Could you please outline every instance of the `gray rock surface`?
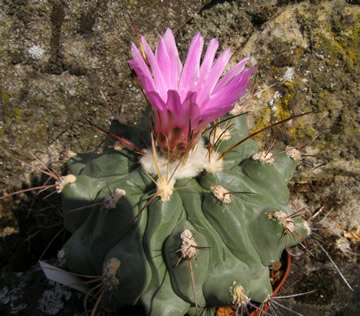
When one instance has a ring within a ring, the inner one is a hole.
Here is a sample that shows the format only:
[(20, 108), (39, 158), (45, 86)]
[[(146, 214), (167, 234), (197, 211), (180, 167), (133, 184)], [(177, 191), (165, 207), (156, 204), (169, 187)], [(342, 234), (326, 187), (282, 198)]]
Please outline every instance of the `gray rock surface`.
[[(255, 137), (264, 148), (307, 145), (303, 150), (303, 157), (291, 185), (292, 195), (290, 204), (294, 210), (304, 209), (301, 214), (311, 220), (314, 229), (313, 238), (306, 242), (308, 250), (294, 250), (292, 273), (283, 291), (283, 295), (317, 289), (314, 294), (280, 301), (300, 313), (307, 315), (355, 315), (359, 312), (359, 240), (344, 237), (344, 233), (360, 224), (359, 190), (360, 170), (360, 37), (360, 7), (356, 1), (288, 1), (284, 0), (224, 1), (128, 1), (80, 1), (0, 0), (0, 191), (11, 192), (25, 185), (40, 185), (43, 180), (35, 170), (14, 159), (19, 159), (39, 168), (43, 168), (33, 155), (60, 172), (66, 150), (81, 151), (95, 150), (102, 145), (102, 137), (83, 123), (82, 119), (87, 118), (99, 126), (106, 128), (113, 113), (121, 110), (129, 120), (138, 120), (145, 103), (132, 78), (126, 62), (129, 58), (130, 42), (137, 40), (127, 14), (130, 13), (139, 31), (152, 43), (168, 26), (175, 30), (181, 54), (185, 56), (189, 41), (196, 32), (201, 31), (207, 41), (214, 37), (219, 38), (221, 49), (231, 46), (233, 53), (233, 65), (244, 56), (251, 56), (251, 64), (258, 66), (253, 87), (254, 96), (243, 109), (250, 112), (248, 122), (253, 131), (290, 116), (309, 111), (317, 112), (291, 121)], [(41, 255), (46, 246), (61, 228), (60, 203), (54, 196), (43, 202), (33, 194), (0, 201), (0, 237), (0, 256), (3, 269), (1, 273), (0, 310), (4, 315), (21, 311), (22, 315), (71, 315), (82, 312), (82, 299), (75, 293), (50, 284), (35, 267), (29, 268)], [(319, 239), (355, 290), (348, 289), (315, 241)], [(34, 295), (32, 304), (26, 303), (27, 288)], [(51, 306), (53, 301), (58, 302), (53, 309), (45, 310), (41, 306)], [(28, 286), (38, 281), (37, 292)]]

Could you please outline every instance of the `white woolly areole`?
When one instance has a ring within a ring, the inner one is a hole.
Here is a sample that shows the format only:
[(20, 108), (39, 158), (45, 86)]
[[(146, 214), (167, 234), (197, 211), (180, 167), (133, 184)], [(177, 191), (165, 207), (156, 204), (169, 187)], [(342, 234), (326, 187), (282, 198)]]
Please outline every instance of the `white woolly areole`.
[(269, 219), (279, 221), (282, 225), (286, 233), (293, 233), (295, 230), (295, 225), (293, 219), (286, 213), (282, 211), (277, 211), (273, 212), (269, 212), (265, 215), (267, 215)]
[(113, 145), (113, 149), (117, 151), (120, 151), (126, 147), (119, 141), (115, 141)]
[(208, 156), (208, 149), (204, 145), (201, 139), (198, 144), (190, 151), (187, 157), (180, 162), (177, 160), (169, 162), (167, 157), (157, 152), (155, 159), (153, 156), (152, 150), (150, 149), (145, 150), (145, 153), (140, 160), (141, 165), (146, 172), (152, 175), (161, 176), (157, 174), (156, 165), (157, 164), (162, 177), (166, 179), (181, 179), (191, 177), (195, 177), (204, 170), (213, 173), (221, 170), (223, 166), (223, 163), (221, 159), (218, 161), (219, 154), (217, 152), (213, 152), (210, 157), (210, 162)]
[(57, 259), (60, 266), (64, 265), (65, 263), (65, 253), (64, 249), (62, 249), (58, 251), (57, 255)]
[(170, 181), (165, 179), (165, 178), (160, 177), (156, 183), (157, 187), (157, 194), (160, 198), (162, 202), (164, 202), (169, 201), (174, 190), (175, 179), (171, 179)]
[(304, 220), (303, 223), (304, 228), (307, 230), (307, 236), (309, 236), (312, 232), (310, 225), (307, 221)]
[(220, 155), (218, 152), (213, 151), (210, 156), (210, 160), (207, 153), (206, 157), (206, 161), (204, 163), (203, 169), (207, 171), (208, 173), (212, 173), (213, 174), (218, 172), (222, 170), (223, 168), (223, 159), (219, 159)]
[(105, 287), (110, 290), (114, 288), (119, 284), (119, 280), (116, 277), (117, 270), (119, 269), (120, 265), (120, 261), (116, 258), (111, 258), (107, 261), (106, 261), (103, 268), (102, 281)]
[(233, 281), (233, 283), (229, 290), (232, 296), (232, 303), (237, 305), (240, 306), (246, 306), (250, 300), (250, 298), (244, 294), (244, 289), (241, 285), (237, 285), (237, 281)]
[(232, 201), (231, 196), (227, 190), (223, 187), (220, 185), (213, 185), (215, 186), (211, 186), (210, 188), (215, 197), (219, 200), (225, 204), (230, 204)]
[(56, 191), (59, 193), (61, 193), (64, 188), (67, 184), (71, 184), (75, 182), (76, 181), (76, 177), (74, 175), (70, 174), (66, 176), (61, 176), (58, 181), (55, 182), (56, 186)]
[(301, 152), (294, 147), (290, 146), (287, 146), (285, 150), (286, 154), (294, 160), (296, 161), (300, 161), (301, 159)]
[(252, 156), (253, 161), (254, 160), (257, 160), (263, 162), (264, 162), (271, 165), (275, 162), (275, 159), (273, 158), (273, 154), (269, 152), (262, 151)]
[(115, 208), (117, 203), (122, 197), (126, 195), (126, 191), (118, 188), (115, 191), (104, 197), (104, 207), (108, 209), (113, 209)]
[(217, 126), (214, 132), (210, 134), (210, 139), (211, 143), (214, 143), (214, 139), (215, 141), (226, 140), (232, 139), (231, 138), (231, 134), (229, 130), (230, 129), (223, 129)]
[(195, 257), (196, 257), (198, 251), (197, 246), (197, 244), (194, 239), (193, 236), (192, 232), (190, 230), (186, 229), (181, 234), (181, 236), (182, 244), (180, 249), (181, 253), (181, 258), (187, 259), (191, 259)]
[(243, 112), (244, 112), (243, 110), (243, 106), (242, 108), (241, 104), (237, 103), (239, 104), (235, 104), (234, 108), (229, 112), (229, 114), (234, 116), (238, 115)]
[(65, 152), (65, 155), (68, 159), (76, 157), (77, 155), (74, 151), (68, 150)]

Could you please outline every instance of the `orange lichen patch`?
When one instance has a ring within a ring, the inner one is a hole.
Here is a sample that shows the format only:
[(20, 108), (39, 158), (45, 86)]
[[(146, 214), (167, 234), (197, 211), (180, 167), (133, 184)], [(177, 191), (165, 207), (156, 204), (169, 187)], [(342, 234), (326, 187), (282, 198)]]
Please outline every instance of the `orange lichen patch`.
[(235, 312), (233, 308), (229, 306), (225, 307), (219, 307), (216, 311), (216, 316), (234, 316), (235, 314)]
[(350, 231), (344, 231), (344, 237), (348, 239), (352, 242), (359, 242), (360, 240), (360, 228), (359, 226), (355, 226), (357, 227), (353, 227)]
[[(271, 114), (271, 108), (267, 107), (266, 107), (257, 114), (254, 115), (255, 121), (256, 122), (254, 127), (250, 130), (250, 133), (253, 133), (260, 129), (264, 128), (270, 124)], [(263, 140), (264, 136), (263, 134), (259, 134), (255, 136), (254, 139), (259, 141)]]

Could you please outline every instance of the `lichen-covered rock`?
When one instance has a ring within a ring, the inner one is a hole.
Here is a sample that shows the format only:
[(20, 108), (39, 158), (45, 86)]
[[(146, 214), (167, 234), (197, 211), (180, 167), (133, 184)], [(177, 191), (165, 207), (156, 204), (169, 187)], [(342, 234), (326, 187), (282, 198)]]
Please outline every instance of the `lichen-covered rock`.
[[(323, 132), (320, 138), (305, 149), (305, 155), (291, 184), (293, 210), (307, 206), (310, 214), (322, 208), (324, 213), (333, 210), (322, 224), (340, 237), (359, 220), (359, 185), (358, 106), (359, 50), (358, 31), (360, 8), (357, 1), (275, 1), (255, 0), (212, 3), (199, 12), (197, 7), (183, 6), (179, 9), (169, 7), (177, 13), (169, 15), (168, 11), (159, 9), (166, 1), (154, 2), (154, 6), (141, 7), (141, 2), (131, 2), (130, 11), (140, 31), (154, 37), (170, 25), (178, 29), (177, 38), (185, 42), (199, 30), (208, 37), (218, 36), (224, 47), (231, 46), (236, 55), (233, 60), (250, 53), (255, 57), (252, 61), (259, 66), (257, 84), (267, 87), (274, 82), (279, 83), (248, 103), (250, 129), (254, 130), (289, 114), (311, 109), (321, 112), (314, 116), (304, 117), (282, 127), (280, 131), (271, 135), (264, 133), (263, 142), (271, 142), (273, 138), (288, 145), (308, 142), (317, 132)], [(126, 72), (119, 68), (128, 57), (128, 39), (118, 45), (127, 35), (130, 29), (119, 1), (105, 7), (93, 1), (71, 1), (71, 6), (65, 2), (11, 1), (3, 0), (0, 9), (1, 20), (0, 27), (1, 40), (0, 69), (1, 85), (0, 114), (0, 158), (1, 188), (8, 192), (14, 187), (19, 188), (24, 178), (28, 184), (32, 179), (23, 176), (32, 172), (14, 161), (14, 156), (27, 161), (32, 160), (28, 153), (34, 152), (45, 162), (57, 160), (65, 147), (78, 151), (96, 148), (101, 139), (96, 133), (79, 125), (77, 119), (83, 115), (103, 126), (104, 121), (111, 113), (97, 89), (101, 88), (110, 103), (116, 110), (125, 94), (123, 108), (134, 112), (142, 102), (130, 95), (135, 88), (134, 84), (124, 92), (128, 82), (122, 77)], [(327, 293), (326, 311), (331, 314), (342, 308), (350, 297), (349, 291), (344, 289), (332, 296)], [(60, 75), (56, 69), (46, 72), (47, 67), (60, 49), (60, 67), (65, 56), (69, 66)], [(295, 279), (308, 277), (303, 273), (314, 268), (314, 263), (304, 259), (301, 263), (302, 269), (295, 273)], [(7, 259), (9, 241), (1, 241), (1, 257)], [(335, 261), (340, 257), (335, 248), (336, 244), (329, 241), (329, 251)], [(63, 25), (55, 16), (62, 17), (60, 4), (65, 12)], [(356, 244), (345, 240), (349, 249), (356, 249)], [(351, 250), (350, 260), (357, 261), (358, 256)], [(313, 304), (317, 305), (320, 298), (313, 294)], [(301, 307), (310, 315), (309, 307)], [(98, 28), (100, 21), (107, 26)], [(322, 269), (319, 262), (315, 269)], [(300, 293), (299, 288), (292, 293)]]
[[(121, 1), (105, 2), (100, 3), (96, 0), (86, 1), (17, 1), (2, 0), (0, 8), (0, 40), (1, 44), (0, 65), (0, 127), (1, 167), (0, 174), (7, 189), (21, 186), (21, 180), (30, 181), (20, 164), (14, 164), (14, 155), (19, 159), (35, 163), (31, 153), (35, 154), (45, 163), (58, 160), (65, 151), (70, 148), (75, 151), (92, 150), (100, 143), (95, 131), (85, 128), (79, 122), (84, 117), (91, 118), (94, 123), (101, 125), (113, 114), (119, 112), (120, 105), (127, 114), (127, 118), (133, 121), (139, 118), (144, 108), (144, 103), (135, 83), (131, 80), (126, 62), (129, 58), (129, 42), (137, 40), (128, 13), (132, 16), (139, 31), (143, 34), (150, 33), (153, 39), (167, 27), (178, 28), (207, 1), (201, 3), (190, 1), (172, 1), (166, 4), (162, 1), (148, 2), (145, 7), (141, 2), (126, 3)], [(105, 102), (99, 88), (106, 97)]]

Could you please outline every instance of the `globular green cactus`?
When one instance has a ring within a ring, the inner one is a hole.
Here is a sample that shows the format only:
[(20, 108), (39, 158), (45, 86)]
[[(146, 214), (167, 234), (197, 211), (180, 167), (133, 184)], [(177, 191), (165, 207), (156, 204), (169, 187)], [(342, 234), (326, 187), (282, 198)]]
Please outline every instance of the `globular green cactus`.
[[(284, 249), (300, 242), (309, 233), (306, 223), (298, 218), (292, 218), (292, 212), (286, 207), (289, 196), (287, 184), (294, 171), (296, 164), (293, 158), (297, 150), (274, 153), (258, 152), (257, 144), (249, 138), (223, 157), (223, 167), (212, 173), (204, 169), (194, 177), (186, 177), (177, 180), (169, 197), (163, 201), (157, 192), (158, 188), (139, 161), (142, 156), (127, 148), (108, 147), (102, 154), (79, 154), (68, 161), (69, 171), (76, 177), (76, 181), (65, 186), (62, 191), (65, 225), (72, 235), (63, 248), (63, 258), (65, 265), (70, 271), (87, 275), (103, 275), (107, 287), (102, 303), (114, 310), (126, 304), (143, 304), (148, 315), (183, 315), (196, 305), (205, 310), (217, 306), (240, 304), (250, 300), (261, 303), (266, 301), (272, 292), (268, 266), (279, 260)], [(212, 155), (217, 157), (246, 137), (248, 132), (245, 115), (241, 115), (218, 126), (202, 138)], [(111, 135), (126, 136), (135, 144), (140, 143), (140, 137), (129, 127), (122, 126), (116, 121), (112, 121)], [(163, 169), (169, 166), (158, 166)]]
[(272, 290), (269, 274), (269, 266), (278, 261), (284, 249), (300, 242), (309, 232), (306, 223), (293, 216), (287, 205), (289, 194), (287, 184), (294, 171), (299, 153), (295, 148), (288, 148), (283, 152), (258, 152), (257, 144), (249, 137), (245, 115), (227, 114), (234, 106), (234, 102), (246, 93), (250, 76), (254, 69), (244, 69), (247, 58), (243, 59), (221, 78), (222, 73), (230, 58), (230, 50), (226, 50), (214, 61), (218, 43), (216, 39), (211, 40), (200, 66), (204, 40), (199, 33), (194, 36), (184, 66), (180, 62), (172, 31), (167, 29), (154, 54), (145, 40), (141, 38), (143, 53), (132, 45), (133, 60), (128, 62), (140, 79), (151, 107), (141, 129), (137, 130), (114, 119), (107, 136), (114, 141), (100, 154), (77, 154), (67, 162), (71, 174), (57, 182), (63, 198), (65, 227), (73, 234), (61, 252), (65, 267), (78, 274), (98, 276), (101, 283), (91, 291), (100, 293), (96, 305), (100, 302), (109, 309), (116, 309), (124, 305), (143, 304), (148, 315), (175, 315), (210, 313), (215, 306), (231, 305), (244, 306), (250, 301), (262, 303), (268, 300)]

